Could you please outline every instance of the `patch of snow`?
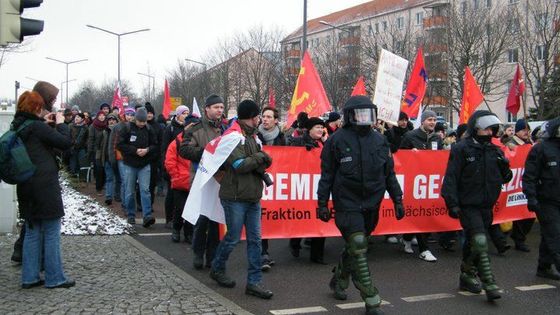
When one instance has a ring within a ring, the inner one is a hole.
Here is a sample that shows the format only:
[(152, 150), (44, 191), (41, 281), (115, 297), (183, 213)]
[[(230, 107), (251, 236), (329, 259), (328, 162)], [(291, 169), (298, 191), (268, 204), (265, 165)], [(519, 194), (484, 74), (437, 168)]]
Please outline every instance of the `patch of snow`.
[(60, 176), (60, 182), (62, 190), (62, 198), (65, 211), (65, 215), (62, 219), (61, 233), (67, 235), (110, 235), (127, 234), (131, 232), (133, 227), (127, 223), (125, 219), (119, 217), (107, 208), (101, 205), (94, 199), (75, 190), (63, 176)]

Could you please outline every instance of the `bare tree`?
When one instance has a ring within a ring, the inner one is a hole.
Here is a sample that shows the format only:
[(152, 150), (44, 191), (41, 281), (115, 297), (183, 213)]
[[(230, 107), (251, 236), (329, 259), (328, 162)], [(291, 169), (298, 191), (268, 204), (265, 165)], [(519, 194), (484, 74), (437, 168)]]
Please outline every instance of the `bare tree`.
[[(93, 81), (89, 80), (81, 84), (78, 89), (72, 96), (70, 100), (70, 104), (79, 105), (82, 111), (88, 111), (94, 114), (98, 111), (101, 104), (105, 102), (111, 104), (116, 84), (116, 80), (104, 82), (101, 86), (97, 86)], [(124, 80), (121, 83), (121, 95), (129, 97), (129, 103), (134, 103), (139, 102), (128, 81)]]
[(31, 48), (30, 46), (32, 41), (25, 41), (21, 43), (16, 43), (8, 44), (8, 45), (4, 47), (0, 47), (0, 71), (2, 67), (2, 66), (8, 62), (10, 55), (23, 53), (28, 52), (32, 49)]
[(525, 6), (518, 6), (514, 7), (514, 15), (520, 25), (518, 33), (516, 37), (519, 50), (519, 60), (524, 70), (525, 76), (525, 81), (531, 98), (537, 110), (537, 119), (543, 119), (551, 109), (545, 104), (556, 104), (547, 100), (547, 96), (545, 87), (549, 86), (554, 76), (555, 67), (560, 63), (560, 19), (560, 4), (558, 1), (542, 0), (532, 0), (527, 2)]

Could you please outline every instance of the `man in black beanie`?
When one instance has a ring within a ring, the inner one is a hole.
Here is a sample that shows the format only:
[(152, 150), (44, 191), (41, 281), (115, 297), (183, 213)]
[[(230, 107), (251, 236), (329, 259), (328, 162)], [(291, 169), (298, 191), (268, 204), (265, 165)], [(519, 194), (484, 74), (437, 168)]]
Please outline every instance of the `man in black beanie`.
[(270, 299), (274, 293), (262, 287), (261, 254), (261, 208), (260, 204), (263, 188), (263, 178), (265, 171), (272, 163), (271, 157), (263, 151), (261, 145), (257, 140), (257, 130), (260, 120), (260, 110), (257, 104), (251, 100), (244, 100), (238, 105), (237, 114), (238, 120), (230, 127), (234, 133), (236, 129), (243, 137), (232, 151), (224, 163), (225, 169), (219, 192), (219, 197), (224, 210), (227, 232), (217, 248), (210, 275), (219, 285), (230, 288), (235, 286), (235, 281), (226, 275), (226, 263), (231, 252), (240, 240), (242, 228), (245, 227), (247, 239), (248, 273), (245, 293), (265, 299)]
[[(192, 162), (191, 173), (191, 184), (195, 176), (197, 168), (204, 151), (205, 146), (212, 140), (220, 136), (225, 130), (227, 126), (222, 123), (222, 116), (224, 112), (224, 105), (223, 100), (219, 95), (212, 94), (206, 98), (205, 103), (204, 113), (200, 120), (186, 129), (184, 133), (179, 152), (181, 157), (188, 159)], [(207, 216), (201, 215), (195, 225), (193, 235), (192, 246), (194, 254), (193, 265), (195, 269), (201, 269), (205, 266), (209, 268), (219, 241), (219, 234), (218, 223), (209, 220)]]
[[(155, 194), (156, 188), (158, 181), (161, 177), (161, 171), (162, 165), (161, 156), (161, 152), (155, 155), (151, 163), (150, 186), (149, 185), (150, 190), (151, 202), (153, 206), (155, 198)], [(147, 114), (147, 123), (154, 134), (155, 134), (158, 147), (161, 146), (163, 131), (162, 127), (157, 122), (155, 118), (155, 110), (151, 103), (146, 102), (144, 107), (145, 107)], [(166, 224), (168, 227), (172, 219), (166, 214)]]

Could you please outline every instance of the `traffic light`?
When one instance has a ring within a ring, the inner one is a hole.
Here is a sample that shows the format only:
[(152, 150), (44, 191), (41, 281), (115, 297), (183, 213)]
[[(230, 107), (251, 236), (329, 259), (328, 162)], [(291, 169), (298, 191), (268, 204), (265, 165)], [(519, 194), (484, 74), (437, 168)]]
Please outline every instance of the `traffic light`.
[(0, 46), (5, 46), (10, 43), (19, 43), (23, 40), (24, 36), (36, 35), (42, 32), (44, 23), (42, 20), (38, 20), (22, 18), (20, 16), (23, 12), (25, 8), (39, 7), (44, 0), (0, 0)]

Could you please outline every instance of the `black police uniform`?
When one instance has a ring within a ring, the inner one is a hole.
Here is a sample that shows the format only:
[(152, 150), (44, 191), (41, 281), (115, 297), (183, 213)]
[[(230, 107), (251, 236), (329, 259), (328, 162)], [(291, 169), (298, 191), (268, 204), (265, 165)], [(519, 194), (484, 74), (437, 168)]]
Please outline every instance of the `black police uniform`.
[(452, 147), (442, 188), (442, 195), (449, 210), (449, 215), (454, 218), (459, 218), (465, 233), (466, 239), (463, 249), (463, 261), (461, 266), (460, 287), (474, 293), (479, 293), (482, 288), (477, 278), (477, 273), (486, 292), (488, 300), (493, 300), (500, 297), (490, 266), (486, 233), (493, 220), (493, 208), (500, 194), (502, 185), (512, 179), (512, 173), (502, 151), (490, 142), (491, 137), (477, 136), (475, 126), (479, 118), (493, 114), (488, 111), (480, 111), (474, 112), (468, 123), (468, 137)]
[(535, 212), (539, 221), (541, 228), (541, 241), (539, 249), (539, 258), (537, 271), (537, 275), (556, 280), (560, 280), (560, 276), (551, 269), (551, 265), (554, 264), (560, 273), (560, 138), (558, 132), (560, 125), (560, 117), (548, 122), (546, 129), (544, 140), (533, 147), (528, 156), (525, 165), (525, 171), (523, 177), (523, 191), (527, 198), (529, 210)]
[(379, 208), (386, 189), (395, 203), (396, 212), (401, 219), (404, 215), (402, 204), (402, 192), (395, 175), (393, 159), (390, 150), (390, 146), (384, 136), (372, 130), (370, 126), (357, 126), (354, 119), (354, 110), (361, 108), (376, 109), (369, 98), (362, 96), (353, 96), (344, 105), (344, 126), (327, 139), (321, 155), (321, 176), (318, 189), (319, 218), (324, 221), (330, 220), (330, 213), (326, 208), (331, 192), (335, 213), (335, 222), (346, 243), (338, 265), (333, 270), (334, 274), (330, 284), (337, 299), (346, 299), (346, 294), (344, 290), (348, 287), (350, 275), (366, 304), (366, 314), (380, 314), (381, 300), (370, 276), (366, 255), (367, 249), (367, 237), (376, 227), (379, 217)]

